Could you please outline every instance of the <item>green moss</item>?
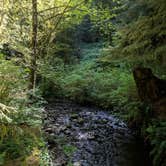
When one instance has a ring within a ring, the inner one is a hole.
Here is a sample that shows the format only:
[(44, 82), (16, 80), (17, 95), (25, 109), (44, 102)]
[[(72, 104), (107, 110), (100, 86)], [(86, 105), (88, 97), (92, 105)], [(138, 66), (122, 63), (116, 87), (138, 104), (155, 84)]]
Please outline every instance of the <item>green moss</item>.
[(71, 145), (65, 145), (61, 148), (63, 148), (63, 151), (65, 154), (66, 155), (69, 157), (71, 157), (73, 154), (77, 149), (75, 146)]

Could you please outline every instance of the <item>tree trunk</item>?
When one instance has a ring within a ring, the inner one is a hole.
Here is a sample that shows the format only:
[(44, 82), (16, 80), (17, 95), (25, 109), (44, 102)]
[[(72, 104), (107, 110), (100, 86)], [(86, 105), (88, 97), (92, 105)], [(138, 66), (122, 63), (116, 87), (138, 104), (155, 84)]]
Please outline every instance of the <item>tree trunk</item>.
[(152, 107), (153, 114), (154, 116), (164, 120), (166, 119), (166, 80), (161, 80), (163, 79), (158, 78), (154, 75), (153, 74), (151, 69), (147, 68), (135, 68), (133, 72), (135, 81), (137, 86), (139, 96), (142, 101), (146, 103), (149, 103)]
[(153, 103), (158, 100), (159, 100), (164, 97), (166, 97), (166, 80), (164, 80), (160, 79), (153, 75), (152, 70), (148, 68), (135, 68), (133, 72), (135, 81), (137, 86), (138, 92), (139, 95), (141, 100), (145, 102)]
[(37, 57), (37, 31), (38, 21), (37, 4), (37, 0), (32, 0), (32, 48), (31, 61), (30, 76), (30, 82), (29, 89), (35, 89), (36, 83), (36, 79), (37, 63), (36, 64)]

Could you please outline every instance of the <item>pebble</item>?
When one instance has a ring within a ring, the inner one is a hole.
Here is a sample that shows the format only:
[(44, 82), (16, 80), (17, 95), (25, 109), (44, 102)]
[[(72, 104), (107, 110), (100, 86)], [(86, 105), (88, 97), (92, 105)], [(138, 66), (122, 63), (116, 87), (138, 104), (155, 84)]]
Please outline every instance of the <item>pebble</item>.
[[(76, 106), (65, 105), (65, 103), (61, 103), (54, 106), (55, 108), (52, 107), (45, 112), (47, 115), (43, 117), (49, 117), (45, 121), (45, 132), (52, 137), (56, 137), (60, 136), (64, 138), (70, 138), (70, 143), (74, 144), (77, 148), (77, 151), (73, 154), (72, 158), (72, 162), (73, 166), (125, 166), (125, 162), (128, 163), (125, 158), (125, 155), (118, 149), (125, 149), (121, 146), (126, 146), (126, 142), (130, 143), (134, 139), (131, 133), (127, 127), (125, 123), (111, 116), (104, 112), (86, 108)], [(61, 161), (60, 159), (53, 159), (55, 165), (62, 166), (63, 156)], [(118, 158), (118, 163), (123, 163), (120, 165), (116, 163)], [(50, 140), (51, 143), (55, 142)], [(134, 166), (132, 165), (126, 165), (129, 166)]]

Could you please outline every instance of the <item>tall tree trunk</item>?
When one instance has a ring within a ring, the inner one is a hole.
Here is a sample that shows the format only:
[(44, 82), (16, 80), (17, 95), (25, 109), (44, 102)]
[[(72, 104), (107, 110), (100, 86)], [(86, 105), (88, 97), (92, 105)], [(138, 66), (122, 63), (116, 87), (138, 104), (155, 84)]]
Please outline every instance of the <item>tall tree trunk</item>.
[(35, 89), (36, 83), (36, 79), (37, 63), (36, 64), (37, 57), (37, 36), (38, 20), (37, 5), (37, 0), (32, 0), (32, 49), (31, 62), (30, 77), (30, 82), (29, 89)]

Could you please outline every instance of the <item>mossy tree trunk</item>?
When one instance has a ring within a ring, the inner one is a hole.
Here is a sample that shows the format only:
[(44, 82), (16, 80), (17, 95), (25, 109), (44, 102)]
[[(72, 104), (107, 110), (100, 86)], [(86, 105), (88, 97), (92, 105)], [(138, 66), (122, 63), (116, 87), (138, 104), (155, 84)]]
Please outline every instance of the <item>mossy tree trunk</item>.
[(135, 68), (133, 72), (135, 81), (137, 86), (139, 96), (142, 102), (144, 102), (149, 104), (152, 106), (153, 114), (154, 115), (159, 118), (162, 119), (166, 119), (166, 80), (163, 80), (154, 76), (150, 68)]
[(32, 0), (32, 48), (31, 61), (30, 76), (30, 80), (29, 89), (35, 89), (36, 83), (36, 79), (37, 63), (36, 64), (37, 57), (37, 34), (38, 20), (37, 5), (37, 0)]

